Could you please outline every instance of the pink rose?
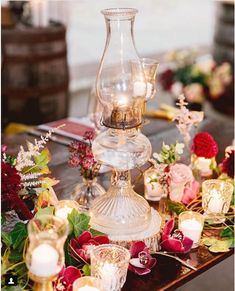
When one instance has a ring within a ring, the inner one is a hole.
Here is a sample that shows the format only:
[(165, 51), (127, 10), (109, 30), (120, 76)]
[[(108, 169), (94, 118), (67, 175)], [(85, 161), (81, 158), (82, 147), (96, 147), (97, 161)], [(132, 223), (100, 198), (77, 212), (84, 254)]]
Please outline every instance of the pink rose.
[(192, 170), (187, 166), (183, 164), (178, 163), (178, 164), (173, 165), (170, 167), (169, 178), (169, 188), (170, 192), (169, 195), (171, 200), (176, 202), (180, 202), (182, 199), (184, 194), (185, 186), (187, 185), (191, 185), (194, 179), (192, 172)]
[(183, 184), (191, 183), (193, 180), (194, 179), (193, 176), (191, 169), (186, 165), (181, 163), (179, 163), (172, 165), (170, 168), (170, 183), (178, 184), (185, 183)]
[(184, 193), (181, 201), (185, 204), (187, 205), (188, 204), (195, 198), (196, 198), (196, 197), (199, 192), (200, 188), (200, 185), (195, 179), (191, 184), (190, 186), (186, 186), (184, 189)]

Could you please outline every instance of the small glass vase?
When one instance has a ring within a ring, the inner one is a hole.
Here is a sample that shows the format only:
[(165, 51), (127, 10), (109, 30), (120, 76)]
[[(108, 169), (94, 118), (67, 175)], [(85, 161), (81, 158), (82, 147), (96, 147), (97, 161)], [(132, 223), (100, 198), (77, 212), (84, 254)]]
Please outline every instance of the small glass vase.
[(77, 184), (73, 192), (72, 193), (71, 198), (76, 201), (79, 205), (81, 210), (88, 211), (92, 203), (95, 199), (96, 198), (102, 195), (106, 192), (104, 188), (98, 183), (96, 178), (90, 179), (83, 178), (83, 182)]
[(196, 180), (200, 183), (208, 179), (211, 179), (213, 176), (213, 171), (211, 168), (213, 161), (212, 159), (208, 159), (203, 157), (198, 157), (197, 155), (193, 154), (192, 153), (191, 160), (191, 168), (194, 176)]

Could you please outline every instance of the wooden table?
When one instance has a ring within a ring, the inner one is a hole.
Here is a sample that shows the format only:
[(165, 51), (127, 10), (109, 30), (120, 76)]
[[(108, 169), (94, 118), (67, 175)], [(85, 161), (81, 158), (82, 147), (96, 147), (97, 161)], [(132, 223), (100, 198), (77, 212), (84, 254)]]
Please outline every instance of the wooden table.
[[(197, 272), (181, 266), (176, 260), (159, 255), (156, 256), (157, 262), (151, 273), (145, 276), (139, 276), (129, 273), (122, 291), (144, 291), (167, 290), (173, 290), (189, 281), (195, 277), (209, 269), (233, 254), (233, 250), (226, 253), (216, 254), (210, 253), (206, 247), (202, 246), (193, 250), (187, 255), (188, 263), (197, 268)], [(50, 166), (53, 176), (60, 180), (59, 184), (55, 186), (55, 190), (59, 199), (68, 198), (72, 190), (81, 179), (78, 170), (69, 168), (67, 164), (68, 155), (68, 151), (66, 147), (54, 142), (48, 142), (49, 149), (52, 154), (52, 160)], [(163, 141), (168, 144), (181, 139), (174, 124), (159, 120), (152, 120), (144, 129), (145, 134), (149, 137), (154, 151), (158, 151), (161, 147)], [(201, 131), (207, 131), (211, 133), (219, 144), (219, 148), (218, 161), (222, 159), (225, 147), (229, 145), (233, 138), (233, 127), (211, 119), (205, 119), (202, 123), (198, 130)], [(32, 137), (22, 135), (5, 138), (5, 143), (9, 145), (9, 149), (13, 154), (17, 149), (19, 144), (22, 144), (26, 137), (31, 140)], [(101, 183), (107, 188), (109, 184), (110, 174), (104, 174), (99, 177)], [(136, 190), (141, 194), (143, 193), (143, 181), (139, 181), (135, 186)], [(159, 203), (152, 203), (151, 206), (157, 208)], [(187, 153), (183, 159), (188, 160)]]

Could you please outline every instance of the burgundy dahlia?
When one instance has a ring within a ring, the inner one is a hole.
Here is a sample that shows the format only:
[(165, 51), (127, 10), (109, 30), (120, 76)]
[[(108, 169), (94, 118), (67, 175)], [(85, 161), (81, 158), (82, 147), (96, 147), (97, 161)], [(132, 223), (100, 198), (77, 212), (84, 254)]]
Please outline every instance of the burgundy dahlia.
[(22, 187), (21, 186), (21, 178), (17, 171), (15, 167), (9, 164), (2, 161), (1, 164), (1, 169), (2, 191), (1, 199), (2, 207), (2, 211), (5, 212), (11, 210), (15, 210), (17, 213), (23, 220), (27, 220), (32, 218), (33, 216), (26, 205), (20, 198), (18, 194)]
[(222, 172), (227, 174), (229, 177), (234, 178), (234, 150), (232, 150), (232, 151), (228, 153), (226, 157), (224, 159), (222, 163)]
[(191, 150), (192, 150), (193, 153), (199, 157), (202, 157), (210, 159), (215, 157), (217, 155), (218, 151), (218, 146), (216, 142), (212, 136), (207, 132), (200, 132), (194, 137)]

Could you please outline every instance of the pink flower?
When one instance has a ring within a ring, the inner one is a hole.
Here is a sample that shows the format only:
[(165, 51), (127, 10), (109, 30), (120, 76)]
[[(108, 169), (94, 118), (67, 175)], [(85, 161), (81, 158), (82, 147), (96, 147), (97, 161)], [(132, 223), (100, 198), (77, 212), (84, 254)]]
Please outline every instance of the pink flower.
[(186, 205), (190, 203), (193, 199), (195, 199), (198, 193), (199, 193), (200, 187), (200, 185), (195, 179), (190, 185), (185, 187), (184, 189), (184, 193), (182, 199), (181, 198), (182, 203), (186, 204)]
[(103, 235), (101, 235), (93, 237), (90, 231), (84, 231), (80, 236), (71, 240), (69, 244), (69, 251), (73, 258), (79, 261), (84, 261), (85, 263), (89, 263), (90, 259), (90, 252), (93, 248), (94, 246), (102, 244), (108, 244), (109, 240), (107, 236)]
[(204, 91), (202, 85), (198, 83), (194, 83), (187, 85), (184, 89), (184, 91), (187, 101), (193, 103), (202, 103), (204, 99)]
[(183, 235), (181, 231), (177, 229), (173, 231), (174, 227), (174, 221), (173, 219), (169, 221), (168, 221), (165, 226), (162, 233), (161, 240), (161, 245), (162, 249), (170, 252), (179, 253), (185, 253), (189, 252), (193, 244), (193, 241), (189, 238)]
[(54, 283), (54, 290), (59, 291), (63, 290), (64, 291), (72, 291), (73, 289), (73, 287), (72, 286), (74, 281), (82, 276), (81, 272), (76, 268), (72, 266), (68, 266), (70, 267), (64, 268), (62, 269)]
[(177, 163), (171, 166), (170, 167), (170, 171), (169, 175), (170, 179), (170, 183), (178, 184), (185, 183), (183, 184), (189, 183), (193, 181), (193, 175), (191, 169), (186, 165), (181, 163)]
[(156, 262), (156, 258), (153, 258), (150, 254), (149, 249), (145, 244), (145, 243), (141, 241), (137, 241), (132, 244), (130, 248), (131, 257), (128, 270), (129, 269), (132, 273), (133, 272), (139, 275), (144, 275), (150, 273), (152, 268), (155, 266)]

